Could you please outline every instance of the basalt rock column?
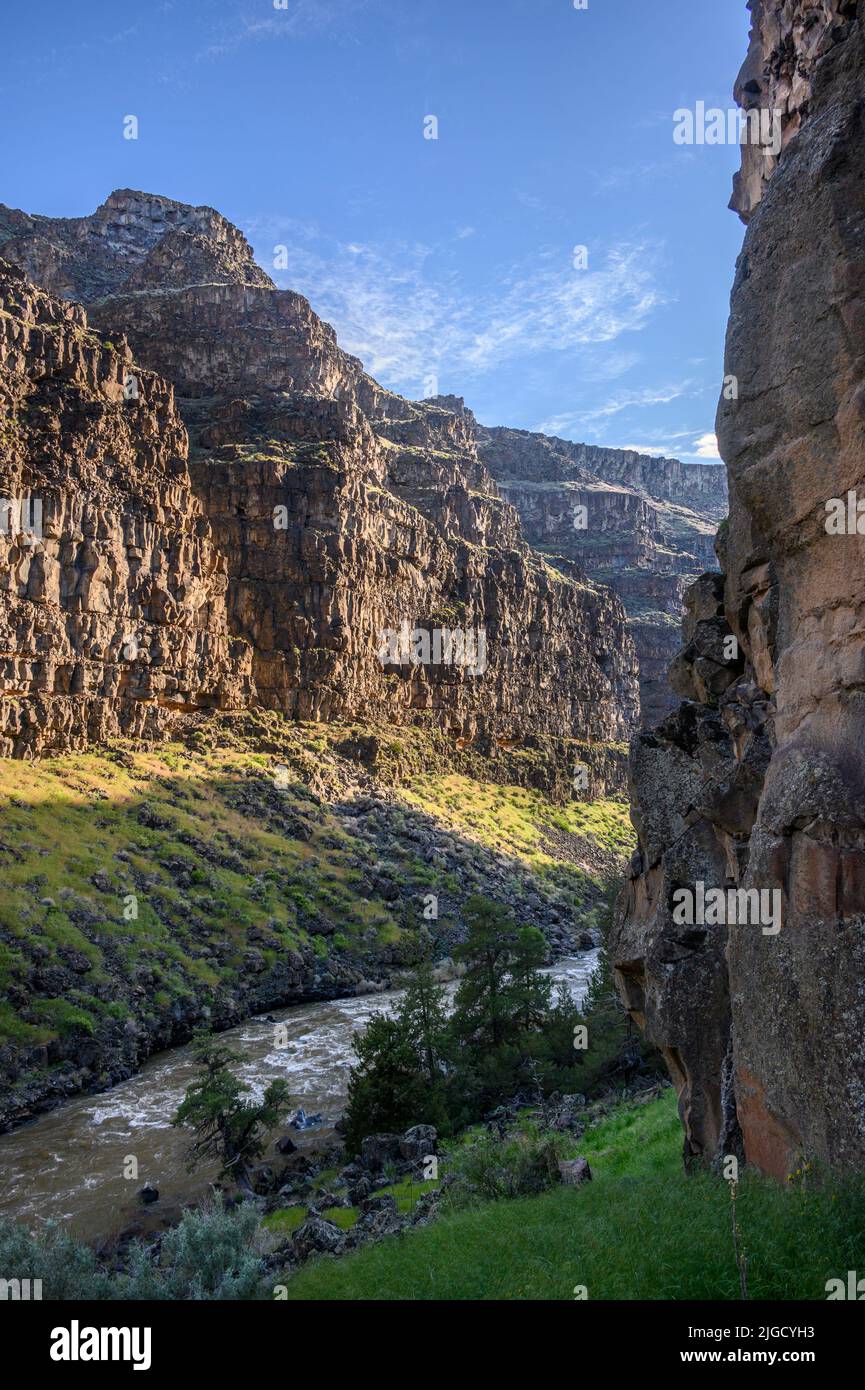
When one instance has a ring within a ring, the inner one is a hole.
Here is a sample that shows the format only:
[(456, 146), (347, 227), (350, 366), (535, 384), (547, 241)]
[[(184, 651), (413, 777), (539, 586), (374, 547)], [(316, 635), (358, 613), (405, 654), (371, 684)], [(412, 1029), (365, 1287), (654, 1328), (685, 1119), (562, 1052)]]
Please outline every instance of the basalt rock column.
[[(725, 577), (705, 582), (674, 677), (687, 702), (651, 737), (636, 740), (631, 777), (641, 845), (614, 942), (614, 957), (626, 1003), (673, 1060), (690, 1152), (709, 1160), (741, 1143), (748, 1161), (783, 1179), (802, 1157), (842, 1168), (865, 1165), (865, 536), (827, 529), (827, 501), (865, 495), (865, 52), (862, 5), (827, 0), (756, 0), (750, 52), (736, 91), (745, 103), (782, 111), (783, 147), (778, 161), (747, 148), (733, 202), (749, 224), (733, 290), (725, 369), (740, 380), (739, 400), (721, 402), (717, 429), (730, 480), (730, 519), (719, 550)], [(706, 928), (699, 939), (673, 923), (671, 906), (677, 886), (698, 882), (778, 892), (783, 910), (781, 931), (771, 935), (762, 924)], [(724, 676), (725, 637), (735, 636), (739, 656)], [(713, 583), (721, 600), (713, 614), (707, 591)], [(704, 1015), (693, 1004), (696, 996), (713, 1002)], [(670, 803), (664, 817), (655, 812), (659, 795)]]
[[(142, 365), (173, 386), (185, 430), (179, 459), (224, 575), (224, 621), (247, 665), (232, 674), (247, 700), (298, 718), (431, 724), (466, 742), (524, 742), (543, 737), (591, 745), (617, 743), (629, 737), (640, 709), (635, 656), (620, 600), (584, 575), (558, 572), (526, 544), (517, 516), (478, 457), (475, 421), (457, 398), (415, 404), (380, 388), (298, 293), (278, 289), (258, 265), (242, 233), (211, 208), (194, 208), (146, 193), (120, 189), (88, 218), (51, 220), (0, 207), (0, 249), (53, 292), (82, 299), (104, 345), (123, 341)], [(405, 661), (385, 659), (393, 632), (421, 634)], [(482, 661), (460, 662), (460, 640), (464, 651), (483, 648)], [(33, 483), (42, 483), (38, 456), (26, 457)]]
[(226, 606), (227, 572), (192, 487), (186, 462), (187, 438), (169, 383), (138, 366), (125, 341), (106, 343), (90, 331), (84, 309), (42, 293), (14, 267), (0, 260), (0, 495), (7, 503), (0, 532), (0, 754), (28, 756), (86, 744), (116, 734), (156, 736), (164, 731), (178, 711), (243, 707), (251, 693), (251, 649), (229, 632)]

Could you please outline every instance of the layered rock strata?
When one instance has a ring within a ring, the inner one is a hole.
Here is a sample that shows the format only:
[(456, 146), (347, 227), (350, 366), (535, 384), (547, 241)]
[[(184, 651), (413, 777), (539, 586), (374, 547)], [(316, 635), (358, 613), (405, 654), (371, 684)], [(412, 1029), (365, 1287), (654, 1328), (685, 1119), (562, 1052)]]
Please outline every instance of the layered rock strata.
[[(18, 756), (80, 746), (121, 733), (153, 737), (167, 729), (173, 713), (201, 708), (238, 708), (251, 697), (252, 648), (230, 632), (226, 607), (227, 565), (193, 490), (187, 463), (187, 439), (170, 384), (135, 365), (126, 342), (105, 343), (90, 332), (83, 309), (37, 290), (20, 271), (0, 261), (0, 495), (5, 500), (0, 535), (0, 754)], [(139, 390), (127, 399), (127, 381), (134, 371)]]
[(642, 721), (651, 728), (675, 707), (676, 698), (667, 678), (667, 669), (677, 649), (684, 594), (688, 584), (715, 560), (712, 547), (717, 525), (727, 512), (726, 476), (723, 467), (652, 458), (633, 452), (595, 447), (524, 431), (496, 428), (481, 431), (480, 453), (505, 497), (517, 507), (526, 538), (555, 564), (576, 564), (596, 582), (612, 587), (624, 603), (639, 662)]
[[(39, 554), (84, 569), (98, 560), (98, 582), (85, 590), (70, 572), (53, 594), (41, 638), (19, 636), (41, 598), (21, 568), (14, 575), (15, 600), (25, 614), (6, 640), (7, 752), (38, 751), (89, 736), (158, 728), (170, 706), (257, 704), (300, 718), (431, 722), (463, 741), (521, 740), (543, 735), (601, 743), (626, 739), (639, 711), (635, 655), (619, 599), (581, 573), (565, 575), (529, 550), (517, 517), (477, 455), (474, 420), (459, 400), (414, 404), (379, 388), (299, 294), (274, 288), (240, 233), (215, 212), (128, 190), (113, 194), (89, 219), (46, 219), (0, 208), (0, 250), (53, 294), (73, 295), (87, 306), (90, 330), (81, 310), (42, 295), (7, 271), (6, 329), (17, 349), (3, 362), (7, 425), (19, 440), (7, 487), (43, 492), (53, 519)], [(70, 417), (84, 436), (67, 483), (78, 501), (61, 506), (48, 484), (58, 485), (31, 419), (64, 450)], [(69, 323), (80, 343), (68, 368), (66, 346), (54, 360), (14, 295)], [(115, 671), (111, 643), (90, 606), (89, 591), (105, 623), (140, 626), (138, 662)], [(91, 475), (126, 487), (115, 506), (90, 486)], [(161, 499), (160, 534), (131, 534)], [(91, 418), (103, 396), (115, 413), (109, 426)], [(108, 700), (117, 693), (117, 714), (96, 713), (91, 697)], [(63, 717), (35, 705), (64, 694)], [(18, 403), (40, 394), (39, 412), (25, 417)], [(163, 469), (177, 485), (166, 492)], [(70, 543), (85, 549), (68, 560)]]

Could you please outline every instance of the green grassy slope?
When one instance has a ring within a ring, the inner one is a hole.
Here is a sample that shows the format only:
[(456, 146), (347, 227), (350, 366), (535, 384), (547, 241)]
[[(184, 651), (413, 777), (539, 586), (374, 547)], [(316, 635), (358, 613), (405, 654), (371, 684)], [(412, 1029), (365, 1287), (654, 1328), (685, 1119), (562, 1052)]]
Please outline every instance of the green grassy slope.
[[(296, 998), (350, 993), (366, 979), (385, 980), (409, 958), (424, 928), (445, 953), (460, 931), (462, 905), (473, 892), (512, 895), (517, 914), (536, 921), (539, 912), (555, 912), (563, 925), (590, 926), (602, 869), (630, 852), (633, 836), (623, 802), (558, 803), (524, 782), (544, 775), (540, 754), (499, 755), (485, 781), (486, 765), (456, 752), (459, 774), (449, 764), (443, 748), (420, 731), (385, 731), (333, 725), (297, 726), (273, 714), (192, 720), (181, 738), (152, 747), (126, 742), (34, 763), (0, 762), (0, 1095), (4, 1067), (19, 1091), (19, 1106), (119, 1079), (149, 1052), (187, 1035), (192, 1025), (227, 1022)], [(425, 926), (424, 902), (431, 892), (438, 898), (439, 917)]]
[[(672, 1091), (645, 1105), (624, 1104), (584, 1137), (579, 1150), (589, 1159), (595, 1180), (577, 1189), (559, 1188), (537, 1197), (491, 1203), (451, 1215), (340, 1260), (320, 1259), (286, 1281), (289, 1300), (574, 1300), (576, 1287), (585, 1285), (589, 1300), (739, 1299), (739, 1275), (733, 1251), (729, 1184), (708, 1175), (686, 1177), (681, 1167), (681, 1131)], [(747, 1259), (749, 1295), (754, 1299), (825, 1299), (825, 1281), (865, 1265), (865, 1191), (863, 1187), (819, 1189), (800, 1173), (786, 1189), (747, 1174), (738, 1187), (738, 1222)]]

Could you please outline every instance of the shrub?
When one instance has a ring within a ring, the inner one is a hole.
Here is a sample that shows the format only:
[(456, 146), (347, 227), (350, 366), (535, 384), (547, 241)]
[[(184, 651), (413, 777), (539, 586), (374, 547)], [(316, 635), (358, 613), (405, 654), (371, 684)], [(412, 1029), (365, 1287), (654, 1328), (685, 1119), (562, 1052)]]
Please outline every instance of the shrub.
[(52, 1223), (47, 1225), (39, 1235), (33, 1235), (22, 1226), (3, 1221), (0, 1225), (0, 1271), (6, 1280), (21, 1279), (41, 1280), (43, 1300), (98, 1300), (112, 1298), (112, 1280), (98, 1266), (95, 1254), (88, 1247), (79, 1245)]
[(510, 1139), (502, 1140), (485, 1134), (447, 1151), (447, 1174), (452, 1180), (446, 1190), (446, 1204), (455, 1208), (469, 1206), (479, 1202), (536, 1195), (559, 1182), (558, 1164), (564, 1153), (565, 1140), (549, 1136), (540, 1136), (533, 1128)]
[(243, 1300), (258, 1297), (264, 1263), (254, 1247), (260, 1217), (252, 1204), (228, 1212), (218, 1197), (208, 1207), (185, 1212), (178, 1226), (164, 1234), (157, 1250), (136, 1241), (127, 1251), (125, 1271), (112, 1276), (99, 1266), (95, 1253), (50, 1224), (35, 1234), (14, 1223), (0, 1223), (0, 1266), (6, 1279), (41, 1279), (43, 1301), (140, 1300)]
[(33, 1006), (34, 1012), (40, 1015), (60, 1036), (64, 1037), (79, 1030), (91, 1036), (94, 1030), (94, 1019), (89, 1013), (64, 999), (36, 1000)]
[(135, 1246), (129, 1261), (129, 1272), (122, 1286), (124, 1298), (170, 1300), (245, 1300), (257, 1297), (264, 1263), (253, 1247), (260, 1219), (255, 1207), (247, 1203), (229, 1213), (218, 1198), (209, 1207), (184, 1213), (180, 1223), (162, 1238), (158, 1261), (154, 1263), (143, 1246)]

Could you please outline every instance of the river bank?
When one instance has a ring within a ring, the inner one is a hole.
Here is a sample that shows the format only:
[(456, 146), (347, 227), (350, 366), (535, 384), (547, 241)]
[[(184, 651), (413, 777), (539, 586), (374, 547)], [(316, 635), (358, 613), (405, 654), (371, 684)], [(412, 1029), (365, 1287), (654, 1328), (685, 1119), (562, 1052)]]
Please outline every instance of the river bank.
[[(135, 1075), (104, 1093), (79, 1097), (0, 1138), (0, 1216), (38, 1226), (51, 1219), (77, 1238), (93, 1242), (111, 1241), (133, 1224), (143, 1231), (157, 1231), (176, 1220), (182, 1208), (203, 1196), (214, 1173), (203, 1167), (190, 1174), (184, 1164), (190, 1136), (171, 1127), (171, 1119), (194, 1073), (191, 1049), (187, 1044), (150, 1058)], [(352, 1058), (351, 1037), (377, 1010), (389, 1011), (400, 997), (399, 990), (348, 999), (324, 1001), (273, 1011), (272, 1022), (260, 1017), (248, 1020), (221, 1035), (243, 1057), (237, 1072), (257, 1096), (275, 1078), (288, 1080), (293, 1103), (324, 1117), (322, 1127), (308, 1136), (292, 1134), (301, 1149), (334, 1137), (334, 1126), (342, 1111)], [(597, 950), (560, 960), (546, 972), (580, 1001), (597, 961)], [(136, 1193), (148, 1182), (160, 1190), (159, 1203), (144, 1208)]]
[[(296, 727), (264, 716), (195, 725), (185, 740), (150, 748), (129, 743), (31, 764), (0, 763), (0, 863), (6, 888), (0, 910), (0, 1133), (82, 1093), (105, 1090), (133, 1076), (149, 1057), (184, 1043), (202, 1027), (221, 1031), (268, 1010), (362, 995), (389, 987), (421, 948), (446, 958), (464, 935), (463, 907), (473, 893), (489, 897), (543, 930), (551, 960), (590, 946), (604, 876), (628, 857), (634, 838), (623, 802), (556, 803), (542, 790), (513, 783), (483, 782), (440, 766), (439, 747), (421, 734), (347, 739), (345, 728)], [(498, 775), (527, 775), (509, 764)]]

